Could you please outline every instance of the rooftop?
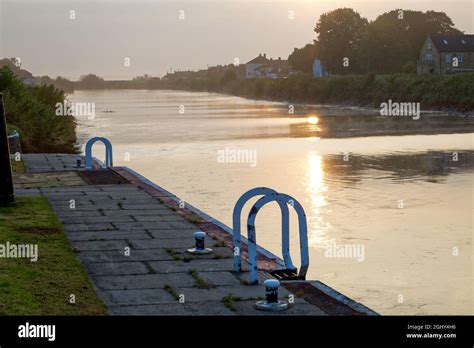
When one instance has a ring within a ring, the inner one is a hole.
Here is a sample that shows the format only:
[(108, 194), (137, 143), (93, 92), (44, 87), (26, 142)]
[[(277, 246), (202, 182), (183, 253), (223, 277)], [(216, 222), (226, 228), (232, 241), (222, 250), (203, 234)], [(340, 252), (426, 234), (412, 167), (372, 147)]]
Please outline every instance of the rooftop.
[(474, 35), (429, 35), (438, 52), (470, 52), (474, 51)]

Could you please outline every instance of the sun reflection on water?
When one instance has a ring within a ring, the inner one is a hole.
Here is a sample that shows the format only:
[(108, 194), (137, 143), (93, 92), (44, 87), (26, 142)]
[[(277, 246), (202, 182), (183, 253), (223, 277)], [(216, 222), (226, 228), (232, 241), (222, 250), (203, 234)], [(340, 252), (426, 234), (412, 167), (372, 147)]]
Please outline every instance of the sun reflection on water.
[(325, 171), (323, 159), (321, 155), (315, 152), (309, 152), (307, 158), (307, 178), (306, 189), (310, 197), (310, 211), (308, 215), (308, 230), (309, 245), (312, 247), (324, 247), (329, 242), (328, 237), (328, 232), (331, 228), (330, 223), (326, 222), (324, 216), (326, 212), (325, 206), (327, 205), (326, 196), (328, 188), (325, 184), (324, 175), (325, 177)]

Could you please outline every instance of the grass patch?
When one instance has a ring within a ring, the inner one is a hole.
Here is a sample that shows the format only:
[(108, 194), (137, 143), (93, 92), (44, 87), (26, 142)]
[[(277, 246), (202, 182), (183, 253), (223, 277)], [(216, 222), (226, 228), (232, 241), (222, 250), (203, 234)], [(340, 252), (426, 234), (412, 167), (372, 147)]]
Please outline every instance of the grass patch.
[(234, 311), (236, 310), (235, 306), (235, 302), (241, 300), (241, 298), (233, 295), (232, 294), (228, 294), (221, 299), (221, 301), (224, 305), (224, 306), (232, 311)]
[[(0, 315), (106, 315), (106, 308), (96, 295), (85, 271), (72, 249), (60, 224), (45, 197), (18, 197), (13, 204), (0, 206), (0, 244), (32, 244), (38, 244), (38, 261), (34, 262), (24, 258), (0, 258)], [(70, 304), (69, 299), (71, 294), (75, 295), (76, 304)]]
[(23, 174), (17, 173), (15, 180), (15, 186), (18, 188), (42, 188), (61, 187), (78, 186), (82, 186), (86, 184), (82, 179), (77, 173), (71, 171), (69, 172), (59, 172), (37, 173), (31, 173)]
[(11, 164), (12, 170), (14, 173), (25, 173), (26, 171), (26, 167), (24, 161), (22, 160), (19, 161), (11, 160)]
[(165, 284), (164, 289), (164, 290), (170, 294), (177, 300), (179, 300), (179, 296), (178, 294), (172, 285), (168, 284)]
[(301, 289), (299, 290), (294, 294), (299, 298), (301, 298), (305, 296), (305, 294), (304, 290)]
[(208, 289), (215, 288), (215, 285), (206, 281), (205, 279), (201, 278), (197, 272), (197, 271), (191, 269), (187, 272), (194, 278), (195, 282), (194, 288), (195, 287), (201, 289)]
[(205, 221), (200, 218), (195, 216), (185, 216), (185, 219), (189, 222), (194, 223), (192, 224), (196, 224), (204, 222)]
[(180, 253), (171, 248), (165, 248), (165, 252), (172, 256), (173, 260), (178, 261), (183, 259), (179, 256)]
[(248, 279), (242, 278), (240, 281), (241, 284), (244, 285), (250, 285), (250, 283)]
[(61, 227), (60, 226), (54, 227), (48, 227), (32, 226), (29, 226), (25, 227), (17, 227), (16, 230), (17, 232), (22, 233), (43, 234), (48, 234), (61, 233), (62, 231)]
[(219, 240), (215, 242), (213, 246), (216, 247), (226, 247), (226, 243), (222, 240)]

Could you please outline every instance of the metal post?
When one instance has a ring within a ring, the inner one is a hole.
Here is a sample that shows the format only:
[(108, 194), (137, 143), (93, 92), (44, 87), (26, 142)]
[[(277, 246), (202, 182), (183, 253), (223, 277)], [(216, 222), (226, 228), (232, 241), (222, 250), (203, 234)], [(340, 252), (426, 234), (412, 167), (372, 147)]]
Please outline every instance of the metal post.
[(202, 231), (198, 231), (193, 234), (195, 239), (195, 247), (187, 250), (189, 253), (194, 254), (206, 254), (212, 252), (212, 249), (208, 248), (205, 247), (205, 241), (206, 233)]
[(256, 308), (260, 310), (271, 311), (280, 311), (284, 310), (288, 308), (288, 302), (278, 300), (278, 288), (280, 284), (279, 280), (273, 279), (268, 279), (264, 281), (265, 291), (265, 300), (259, 301), (255, 304)]
[(79, 168), (82, 166), (82, 157), (76, 157), (76, 167)]
[(14, 193), (12, 173), (11, 165), (10, 160), (10, 155), (6, 125), (6, 120), (4, 110), (3, 98), (3, 94), (0, 93), (0, 203), (8, 203), (14, 201)]

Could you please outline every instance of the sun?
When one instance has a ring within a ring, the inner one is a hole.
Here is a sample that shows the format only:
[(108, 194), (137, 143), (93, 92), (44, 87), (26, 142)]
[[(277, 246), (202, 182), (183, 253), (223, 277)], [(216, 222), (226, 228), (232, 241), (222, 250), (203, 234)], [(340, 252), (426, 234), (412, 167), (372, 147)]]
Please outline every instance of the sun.
[(318, 124), (319, 120), (320, 119), (316, 116), (308, 116), (307, 122), (310, 124), (314, 124), (312, 125)]

